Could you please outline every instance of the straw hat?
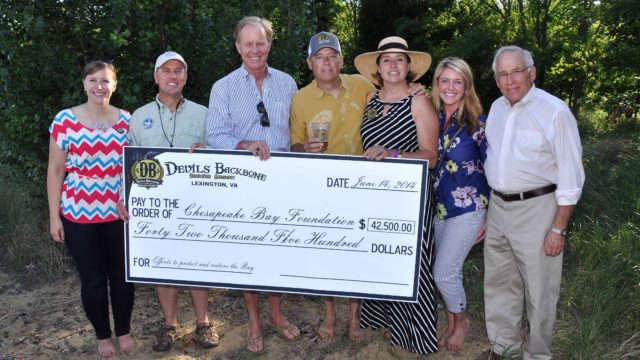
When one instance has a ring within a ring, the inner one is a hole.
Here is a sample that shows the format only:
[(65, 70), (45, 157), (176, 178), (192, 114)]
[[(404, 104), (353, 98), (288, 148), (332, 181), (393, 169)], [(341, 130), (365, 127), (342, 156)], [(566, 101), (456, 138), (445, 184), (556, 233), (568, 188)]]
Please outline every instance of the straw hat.
[(407, 43), (402, 37), (392, 36), (383, 39), (378, 43), (378, 51), (365, 53), (357, 56), (354, 61), (358, 72), (373, 83), (379, 86), (381, 85), (378, 80), (372, 76), (378, 72), (376, 60), (381, 53), (404, 53), (408, 55), (411, 61), (409, 70), (415, 73), (417, 79), (424, 75), (430, 67), (432, 61), (430, 54), (423, 52), (409, 51)]

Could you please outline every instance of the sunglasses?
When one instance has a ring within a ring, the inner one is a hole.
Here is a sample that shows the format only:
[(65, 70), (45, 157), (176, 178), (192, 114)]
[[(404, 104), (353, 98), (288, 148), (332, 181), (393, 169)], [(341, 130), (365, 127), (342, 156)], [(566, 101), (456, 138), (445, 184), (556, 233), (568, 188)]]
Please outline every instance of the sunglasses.
[(257, 112), (261, 114), (260, 121), (261, 126), (265, 127), (269, 127), (270, 123), (267, 111), (262, 100), (257, 105)]
[(84, 65), (88, 65), (89, 63), (98, 61), (99, 62), (103, 62), (109, 64), (113, 64), (114, 58), (112, 57), (89, 56), (88, 56), (86, 56), (82, 58)]

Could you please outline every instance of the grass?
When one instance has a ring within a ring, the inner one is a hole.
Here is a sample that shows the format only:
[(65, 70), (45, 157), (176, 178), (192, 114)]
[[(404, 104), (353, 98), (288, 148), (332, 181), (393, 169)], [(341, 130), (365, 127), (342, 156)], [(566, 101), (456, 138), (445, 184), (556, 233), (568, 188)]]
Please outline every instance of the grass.
[[(21, 280), (37, 283), (60, 277), (68, 267), (69, 259), (63, 246), (53, 242), (49, 236), (48, 223), (48, 216), (44, 197), (36, 195), (37, 191), (30, 189), (27, 184), (3, 176), (0, 180), (0, 203), (5, 205), (0, 207), (0, 246), (3, 250), (0, 254), (0, 263), (3, 267)], [(0, 174), (6, 174), (5, 170), (0, 167)]]
[[(584, 161), (586, 178), (583, 194), (574, 214), (565, 252), (565, 264), (554, 339), (554, 357), (558, 359), (606, 359), (619, 360), (640, 358), (640, 122), (626, 123), (617, 129), (604, 131), (590, 127), (583, 132)], [(471, 252), (464, 271), (470, 316), (480, 319), (484, 318), (482, 281), (483, 271), (481, 247), (476, 247)]]
[[(596, 359), (619, 360), (640, 358), (640, 123), (636, 122), (611, 131), (596, 130), (592, 127), (583, 130), (583, 141), (586, 181), (582, 198), (574, 214), (565, 252), (565, 263), (554, 342), (554, 354), (556, 359)], [(0, 208), (0, 246), (4, 251), (0, 252), (1, 265), (12, 273), (32, 279), (46, 280), (60, 276), (69, 266), (69, 260), (63, 247), (52, 242), (48, 234), (46, 204), (41, 183), (35, 190), (18, 181), (0, 177), (0, 203), (6, 204)], [(482, 251), (480, 247), (474, 247), (464, 270), (470, 317), (483, 319), (483, 278)], [(0, 174), (8, 174), (4, 171), (0, 165)]]
[(635, 131), (605, 133), (585, 140), (584, 159), (587, 178), (581, 201), (574, 214), (572, 231), (567, 249), (567, 260), (556, 328), (555, 349), (559, 358), (576, 359), (636, 359), (640, 353), (640, 244), (640, 160), (640, 132), (636, 127)]

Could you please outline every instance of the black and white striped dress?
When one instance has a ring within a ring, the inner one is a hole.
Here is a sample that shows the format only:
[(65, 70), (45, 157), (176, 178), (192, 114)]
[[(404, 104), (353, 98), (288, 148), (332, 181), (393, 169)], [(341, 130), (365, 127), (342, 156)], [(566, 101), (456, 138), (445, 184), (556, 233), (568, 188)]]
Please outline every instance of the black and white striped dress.
[[(364, 300), (362, 304), (360, 327), (383, 328), (388, 328), (391, 335), (391, 344), (400, 346), (410, 351), (425, 354), (437, 352), (436, 322), (437, 318), (435, 295), (436, 290), (432, 274), (432, 269), (434, 258), (433, 219), (433, 207), (430, 201), (425, 212), (425, 222), (422, 247), (418, 291), (418, 303), (410, 303), (386, 301)], [(397, 102), (383, 103), (376, 94), (365, 109), (361, 131), (364, 149), (376, 145), (380, 145), (390, 149), (396, 149), (408, 152), (418, 151), (417, 129), (411, 113), (411, 95)], [(382, 115), (385, 104), (390, 106), (386, 114)], [(432, 192), (430, 182), (427, 191)]]

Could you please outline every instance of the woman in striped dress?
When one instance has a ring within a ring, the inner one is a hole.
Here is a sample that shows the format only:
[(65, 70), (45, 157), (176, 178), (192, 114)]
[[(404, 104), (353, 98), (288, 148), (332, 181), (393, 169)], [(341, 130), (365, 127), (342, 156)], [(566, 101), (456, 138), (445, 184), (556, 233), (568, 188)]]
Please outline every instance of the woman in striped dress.
[[(361, 132), (365, 151), (364, 155), (367, 159), (378, 160), (388, 157), (397, 157), (429, 160), (432, 167), (435, 162), (437, 154), (438, 128), (438, 117), (427, 97), (406, 96), (409, 83), (421, 77), (428, 69), (431, 62), (430, 54), (421, 52), (409, 51), (405, 40), (398, 37), (390, 37), (382, 40), (377, 51), (360, 55), (354, 61), (359, 72), (381, 88), (371, 96), (365, 109)], [(433, 262), (433, 208), (429, 204), (425, 214), (425, 222), (421, 255), (417, 303), (364, 300), (361, 308), (361, 327), (386, 328), (385, 337), (391, 339), (391, 344), (401, 350), (424, 354), (437, 352), (435, 287), (431, 271)], [(427, 190), (431, 191), (430, 183)]]
[(116, 209), (121, 181), (121, 162), (122, 148), (127, 142), (130, 114), (109, 104), (117, 83), (115, 68), (111, 63), (100, 61), (91, 61), (83, 68), (82, 79), (88, 102), (59, 112), (55, 117), (50, 128), (49, 159), (47, 177), (47, 187), (50, 218), (50, 232), (54, 241), (66, 244), (73, 258), (79, 273), (81, 282), (81, 297), (84, 310), (96, 333), (98, 355), (103, 358), (113, 357), (117, 352), (111, 338), (108, 294), (110, 293), (115, 332), (121, 353), (129, 353), (136, 345), (130, 334), (130, 321), (134, 296), (133, 285), (125, 282), (124, 245), (124, 229)]

